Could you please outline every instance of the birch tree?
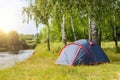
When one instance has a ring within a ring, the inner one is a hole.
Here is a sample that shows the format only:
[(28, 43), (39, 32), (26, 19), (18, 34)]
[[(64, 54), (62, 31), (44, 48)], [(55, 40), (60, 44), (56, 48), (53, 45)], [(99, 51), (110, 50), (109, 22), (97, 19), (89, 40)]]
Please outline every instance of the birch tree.
[(30, 7), (25, 7), (23, 10), (23, 12), (27, 14), (29, 20), (30, 17), (32, 21), (32, 18), (36, 23), (37, 28), (40, 23), (41, 23), (45, 25), (46, 27), (47, 25), (47, 31), (46, 35), (47, 33), (46, 40), (48, 49), (50, 52), (50, 37), (49, 39), (50, 31), (50, 26), (49, 28), (50, 23), (49, 22), (52, 10), (53, 6), (52, 8), (52, 1), (50, 0), (35, 0), (35, 4), (28, 6)]

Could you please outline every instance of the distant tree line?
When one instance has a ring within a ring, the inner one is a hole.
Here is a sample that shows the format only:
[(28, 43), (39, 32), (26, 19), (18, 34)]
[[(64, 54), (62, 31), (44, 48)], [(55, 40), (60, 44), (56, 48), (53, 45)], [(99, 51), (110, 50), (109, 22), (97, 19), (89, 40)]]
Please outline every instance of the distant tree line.
[(23, 9), (23, 13), (24, 13), (29, 17), (26, 19), (28, 23), (30, 19), (31, 20), (34, 20), (36, 23), (36, 27), (38, 27), (39, 23), (41, 23), (45, 25), (45, 26), (41, 32), (40, 33), (42, 39), (46, 37), (47, 47), (48, 45), (48, 50), (50, 50), (50, 41), (60, 40), (61, 41), (66, 45), (67, 43), (67, 41), (74, 41), (79, 39), (83, 39), (83, 38), (91, 40), (95, 42), (100, 45), (102, 40), (105, 41), (113, 41), (115, 42), (115, 46), (118, 47), (118, 42), (120, 39), (120, 0), (28, 0), (30, 4), (28, 7), (24, 7)]
[(37, 43), (36, 44), (36, 39), (35, 35), (30, 34), (30, 35), (23, 34), (19, 34), (15, 31), (11, 31), (8, 33), (6, 33), (1, 30), (0, 31), (0, 52), (6, 52), (4, 51), (17, 54), (19, 50), (30, 49), (34, 49)]

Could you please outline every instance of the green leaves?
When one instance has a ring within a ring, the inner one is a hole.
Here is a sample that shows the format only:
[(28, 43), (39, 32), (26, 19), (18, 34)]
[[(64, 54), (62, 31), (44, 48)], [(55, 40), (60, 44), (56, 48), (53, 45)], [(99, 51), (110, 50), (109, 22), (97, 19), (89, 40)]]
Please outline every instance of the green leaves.
[[(52, 29), (53, 27), (52, 31), (55, 35), (55, 30), (58, 35), (58, 31), (60, 32), (61, 26), (63, 21), (62, 20), (64, 14), (65, 16), (65, 25), (64, 23), (67, 32), (67, 36), (70, 41), (73, 39), (73, 35), (69, 33), (72, 33), (71, 26), (74, 26), (76, 35), (77, 36), (81, 36), (81, 34), (82, 34), (86, 35), (81, 37), (83, 38), (87, 38), (88, 36), (88, 18), (89, 16), (91, 20), (94, 20), (99, 31), (100, 29), (103, 33), (104, 35), (104, 31), (107, 30), (107, 32), (110, 32), (106, 29), (111, 29), (110, 26), (111, 22), (119, 27), (116, 27), (119, 29), (120, 21), (119, 23), (120, 11), (120, 0), (35, 0), (35, 3), (31, 5), (30, 6), (23, 9), (23, 12), (27, 14), (28, 18), (27, 17), (27, 22), (32, 19), (36, 22), (36, 26), (38, 27), (38, 24), (41, 23), (47, 26), (51, 26)], [(114, 18), (113, 20), (114, 15), (116, 17), (116, 21), (114, 23)], [(72, 17), (73, 22), (69, 21), (71, 20), (70, 18)], [(59, 30), (57, 30), (56, 31), (56, 27), (58, 27)], [(49, 23), (49, 20), (51, 20), (51, 23)], [(77, 39), (82, 38), (80, 37)], [(61, 33), (59, 33), (60, 36)], [(109, 34), (112, 35), (112, 33)]]

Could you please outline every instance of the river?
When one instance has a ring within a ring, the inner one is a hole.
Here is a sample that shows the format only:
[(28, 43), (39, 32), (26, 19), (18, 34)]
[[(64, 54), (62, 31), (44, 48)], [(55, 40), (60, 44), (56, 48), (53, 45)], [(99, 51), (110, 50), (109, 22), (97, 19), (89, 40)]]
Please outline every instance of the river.
[(0, 69), (6, 68), (7, 67), (11, 67), (16, 64), (16, 63), (21, 62), (27, 59), (33, 55), (34, 51), (35, 50), (21, 50), (20, 49), (19, 54), (10, 54), (7, 52), (0, 52)]

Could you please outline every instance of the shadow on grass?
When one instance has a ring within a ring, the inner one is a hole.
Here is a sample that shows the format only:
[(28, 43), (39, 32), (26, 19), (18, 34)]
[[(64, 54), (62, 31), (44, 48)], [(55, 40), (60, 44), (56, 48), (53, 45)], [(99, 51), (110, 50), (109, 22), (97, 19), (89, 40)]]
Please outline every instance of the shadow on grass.
[(104, 51), (108, 57), (111, 63), (120, 63), (120, 47), (117, 48), (115, 47), (113, 48), (103, 48)]
[(120, 54), (120, 47), (115, 47), (114, 50), (115, 48), (115, 52)]
[(112, 52), (116, 54), (120, 54), (120, 47), (116, 47), (112, 48), (103, 48), (104, 51), (107, 51)]

